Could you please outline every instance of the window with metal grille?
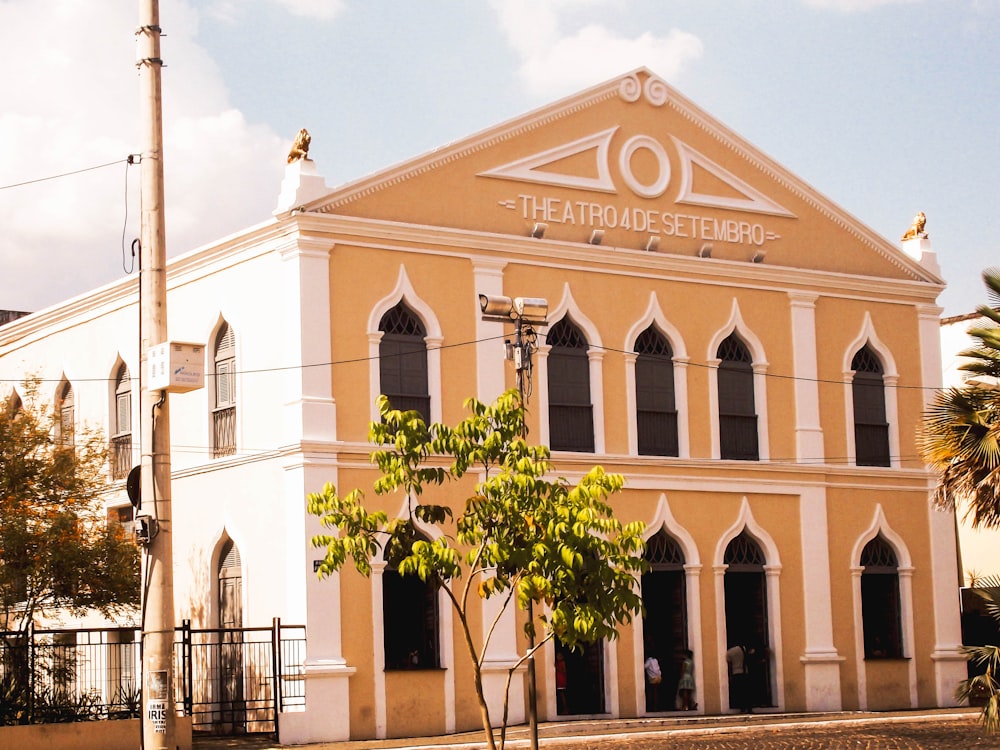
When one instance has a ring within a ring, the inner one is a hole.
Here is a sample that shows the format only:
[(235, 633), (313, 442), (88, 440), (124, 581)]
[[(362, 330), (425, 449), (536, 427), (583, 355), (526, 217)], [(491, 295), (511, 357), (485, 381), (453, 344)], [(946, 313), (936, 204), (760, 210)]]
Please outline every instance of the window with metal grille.
[(863, 568), (861, 579), (861, 596), (865, 659), (899, 658), (903, 656), (900, 597), (898, 575), (898, 563), (895, 549), (880, 535), (869, 542), (862, 551), (860, 563)]
[(553, 450), (585, 452), (595, 452), (593, 409), (591, 402), (588, 344), (581, 330), (566, 317), (550, 327), (546, 335), (546, 341), (551, 348), (547, 357), (550, 445)]
[(431, 669), (440, 667), (438, 634), (439, 620), (437, 588), (431, 583), (422, 581), (417, 575), (400, 575), (387, 547), (384, 557), (388, 563), (382, 574), (384, 651), (386, 669)]
[(650, 570), (675, 570), (682, 569), (684, 564), (684, 557), (682, 549), (675, 539), (663, 531), (661, 531), (651, 537), (647, 542), (645, 557)]
[(766, 561), (763, 551), (758, 543), (745, 530), (730, 542), (724, 554), (724, 563), (728, 566), (727, 570), (751, 569), (756, 570), (762, 569)]
[(112, 479), (119, 480), (126, 477), (131, 468), (132, 460), (131, 417), (131, 384), (127, 366), (122, 362), (116, 373), (115, 398), (115, 408), (113, 416), (113, 433), (111, 438), (110, 465)]
[(868, 344), (856, 353), (852, 361), (852, 368), (855, 372), (852, 383), (856, 463), (860, 466), (891, 466), (888, 427), (886, 416), (885, 395), (882, 362)]
[(722, 459), (755, 460), (759, 458), (757, 417), (755, 408), (754, 379), (751, 354), (745, 345), (735, 334), (731, 334), (718, 346), (717, 357), (720, 361), (717, 375), (719, 412), (720, 455)]
[(387, 396), (393, 409), (404, 411), (416, 410), (426, 422), (430, 420), (430, 402), (426, 342), (426, 331), (420, 319), (401, 301), (382, 316), (379, 326), (382, 336), (379, 347), (380, 388), (383, 395)]
[(677, 419), (675, 399), (672, 350), (668, 341), (661, 333), (651, 326), (640, 334), (633, 348), (638, 355), (635, 365), (636, 414), (638, 453), (644, 455), (678, 456)]
[(71, 384), (67, 381), (63, 381), (57, 391), (56, 409), (58, 417), (56, 427), (56, 444), (61, 447), (73, 447), (75, 443), (75, 413), (74, 394)]
[(235, 390), (236, 374), (235, 351), (235, 331), (227, 322), (223, 322), (216, 336), (214, 346), (214, 404), (212, 412), (212, 458), (236, 454), (236, 409)]

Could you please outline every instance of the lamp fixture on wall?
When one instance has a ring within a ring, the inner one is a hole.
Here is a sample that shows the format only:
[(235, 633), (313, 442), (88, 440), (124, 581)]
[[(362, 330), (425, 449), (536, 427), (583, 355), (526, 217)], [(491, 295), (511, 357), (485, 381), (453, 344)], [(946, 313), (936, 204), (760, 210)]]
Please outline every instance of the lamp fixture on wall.
[(541, 222), (536, 222), (531, 229), (530, 236), (534, 238), (542, 238), (544, 234), (548, 227), (548, 224)]
[(751, 259), (753, 263), (762, 263), (766, 256), (766, 250), (762, 249), (756, 250)]
[(656, 235), (650, 235), (643, 249), (648, 252), (654, 252), (658, 250), (659, 245), (660, 241), (660, 237)]
[(698, 257), (705, 258), (710, 258), (711, 256), (713, 247), (711, 243), (705, 242), (700, 248), (697, 253)]
[(600, 229), (594, 229), (592, 232), (588, 242), (593, 245), (598, 245), (602, 242), (604, 235), (604, 230)]

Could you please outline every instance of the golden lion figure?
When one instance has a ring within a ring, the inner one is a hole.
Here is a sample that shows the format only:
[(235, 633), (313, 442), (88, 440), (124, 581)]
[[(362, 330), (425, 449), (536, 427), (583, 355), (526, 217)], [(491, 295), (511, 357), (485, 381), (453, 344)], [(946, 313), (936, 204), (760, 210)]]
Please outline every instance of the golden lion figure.
[(926, 223), (926, 217), (923, 211), (917, 213), (911, 225), (901, 238), (902, 241), (918, 238), (923, 238), (927, 236), (924, 230)]
[(311, 137), (306, 129), (302, 127), (297, 135), (287, 158), (288, 164), (300, 159), (307, 159), (311, 141)]

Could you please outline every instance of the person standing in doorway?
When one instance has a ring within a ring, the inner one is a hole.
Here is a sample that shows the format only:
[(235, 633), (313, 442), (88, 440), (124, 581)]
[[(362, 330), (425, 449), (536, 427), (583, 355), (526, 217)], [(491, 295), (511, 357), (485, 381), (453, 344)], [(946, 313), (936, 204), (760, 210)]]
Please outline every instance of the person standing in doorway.
[(745, 646), (738, 644), (729, 648), (726, 653), (726, 659), (729, 669), (731, 692), (731, 705), (739, 709), (741, 713), (753, 713), (750, 701), (750, 691), (747, 655), (747, 650)]
[(557, 714), (563, 715), (569, 713), (568, 698), (568, 679), (566, 663), (562, 651), (557, 651), (555, 657), (555, 678), (557, 702)]
[(681, 666), (681, 673), (678, 685), (678, 690), (677, 705), (680, 710), (693, 710), (697, 709), (697, 704), (694, 700), (694, 695), (696, 686), (694, 676), (694, 671), (693, 652), (688, 649), (683, 651), (683, 660)]
[(649, 655), (645, 660), (644, 665), (644, 669), (647, 685), (647, 711), (660, 711), (659, 689), (662, 679), (662, 671), (658, 660), (655, 656)]

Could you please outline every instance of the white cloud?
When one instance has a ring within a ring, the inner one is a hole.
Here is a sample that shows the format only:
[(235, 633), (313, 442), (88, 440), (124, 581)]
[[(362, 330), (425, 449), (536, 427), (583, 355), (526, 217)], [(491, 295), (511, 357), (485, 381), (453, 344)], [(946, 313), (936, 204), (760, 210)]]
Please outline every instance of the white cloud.
[[(120, 160), (140, 150), (140, 100), (134, 32), (140, 16), (131, 0), (96, 3), (68, 3), (57, 0), (8, 0), (0, 3), (0, 46), (22, 73), (0, 77), (0, 187)], [(288, 143), (265, 126), (251, 124), (228, 104), (228, 93), (216, 64), (195, 39), (199, 15), (185, 0), (166, 0), (161, 7), (163, 72), (166, 243), (171, 256), (268, 218), (277, 200)], [(126, 219), (125, 164), (0, 192), (0, 309), (36, 310), (122, 276), (121, 244)], [(139, 168), (129, 171), (126, 247), (139, 233)]]
[(804, 0), (806, 5), (817, 8), (834, 10), (847, 13), (854, 12), (866, 12), (876, 8), (888, 5), (909, 4), (916, 2), (920, 2), (920, 0)]
[(531, 93), (540, 97), (554, 96), (592, 85), (640, 66), (645, 66), (667, 79), (676, 77), (686, 63), (702, 56), (701, 39), (690, 33), (673, 28), (665, 37), (648, 32), (633, 38), (625, 37), (599, 24), (587, 24), (570, 34), (561, 29), (571, 11), (584, 7), (605, 4), (600, 0), (491, 0), (508, 42), (522, 59), (519, 74)]
[(237, 20), (247, 10), (252, 10), (253, 3), (259, 5), (269, 3), (283, 8), (288, 12), (297, 16), (322, 21), (329, 21), (340, 15), (347, 7), (346, 0), (214, 0), (207, 6), (206, 13), (219, 21), (230, 22)]

